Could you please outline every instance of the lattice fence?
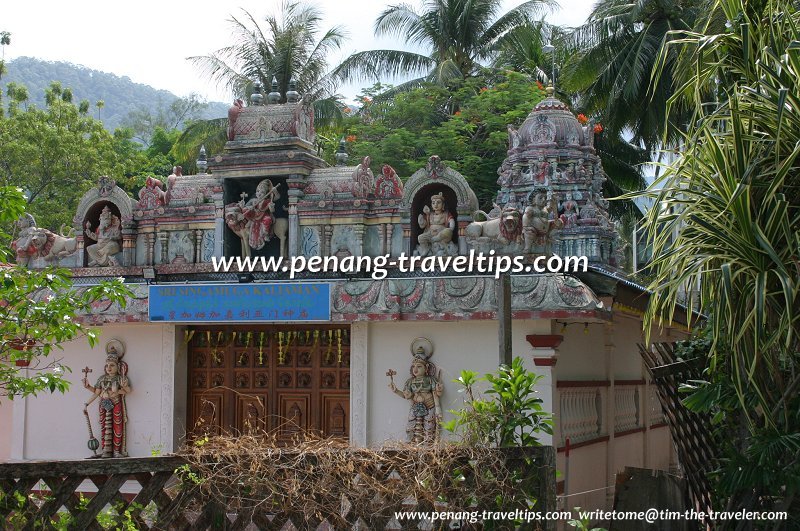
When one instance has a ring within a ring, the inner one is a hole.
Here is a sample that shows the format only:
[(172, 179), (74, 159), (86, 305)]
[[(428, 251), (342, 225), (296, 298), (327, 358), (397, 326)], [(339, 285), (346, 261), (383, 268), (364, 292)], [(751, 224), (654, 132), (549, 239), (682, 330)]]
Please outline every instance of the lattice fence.
[(711, 421), (708, 415), (703, 415), (690, 411), (682, 404), (678, 389), (679, 385), (684, 382), (702, 379), (702, 360), (692, 360), (684, 361), (676, 358), (673, 344), (665, 343), (657, 343), (648, 348), (640, 344), (639, 349), (649, 373), (655, 383), (658, 397), (665, 414), (672, 438), (677, 450), (679, 460), (688, 483), (691, 506), (708, 512), (712, 509), (711, 488), (706, 474), (714, 467), (714, 443), (709, 428)]
[[(381, 514), (370, 514), (361, 508), (348, 508), (344, 499), (339, 514), (323, 515), (310, 519), (301, 515), (283, 513), (279, 507), (239, 510), (204, 495), (196, 484), (180, 481), (176, 470), (187, 463), (180, 457), (156, 457), (45, 462), (0, 463), (0, 529), (73, 529), (78, 530), (127, 529), (126, 524), (140, 530), (248, 530), (273, 529), (277, 530), (312, 529), (320, 530), (351, 529), (483, 529), (482, 525), (461, 521), (432, 522), (413, 518), (401, 522), (394, 518), (393, 511), (456, 510), (455, 506), (430, 507), (405, 498), (391, 511), (384, 510)], [(555, 450), (551, 447), (501, 449), (504, 459), (519, 472), (518, 477), (534, 488), (533, 496), (538, 500), (534, 510), (542, 512), (555, 510)], [(555, 529), (552, 522), (531, 522), (520, 526), (506, 522), (492, 529)], [(480, 475), (467, 473), (462, 487), (469, 490), (471, 481), (479, 480)], [(486, 507), (466, 507), (475, 511)]]

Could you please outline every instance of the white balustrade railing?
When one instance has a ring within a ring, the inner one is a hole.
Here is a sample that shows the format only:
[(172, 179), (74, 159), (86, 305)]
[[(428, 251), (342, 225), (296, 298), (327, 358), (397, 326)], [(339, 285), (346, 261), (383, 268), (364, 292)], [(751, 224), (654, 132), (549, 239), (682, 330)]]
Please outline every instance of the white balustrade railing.
[(615, 385), (614, 390), (614, 429), (616, 433), (632, 430), (640, 427), (639, 385)]
[(603, 406), (606, 388), (601, 386), (593, 386), (589, 387), (559, 387), (560, 425), (561, 445), (565, 443), (566, 438), (569, 437), (572, 444), (590, 440), (599, 436), (603, 433)]

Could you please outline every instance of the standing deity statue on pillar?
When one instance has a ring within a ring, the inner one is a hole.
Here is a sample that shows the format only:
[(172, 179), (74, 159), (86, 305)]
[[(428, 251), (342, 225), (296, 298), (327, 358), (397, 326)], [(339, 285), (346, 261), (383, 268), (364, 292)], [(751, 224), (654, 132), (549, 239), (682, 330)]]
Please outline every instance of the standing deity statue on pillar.
[(393, 376), (398, 373), (392, 369), (386, 373), (390, 378), (389, 388), (397, 395), (411, 402), (406, 431), (410, 442), (419, 443), (434, 443), (438, 441), (442, 413), (440, 398), (443, 392), (443, 386), (441, 380), (441, 373), (429, 359), (433, 353), (433, 346), (427, 338), (417, 338), (412, 343), (411, 347), (413, 358), (410, 370), (411, 377), (406, 380), (401, 390), (394, 383)]
[(121, 360), (124, 355), (124, 348), (121, 342), (117, 340), (110, 340), (106, 347), (107, 356), (104, 368), (104, 374), (99, 378), (94, 386), (89, 383), (88, 377), (84, 377), (83, 386), (94, 394), (84, 405), (84, 414), (88, 415), (88, 406), (98, 398), (100, 399), (99, 408), (99, 417), (101, 438), (102, 457), (127, 457), (127, 444), (126, 435), (127, 415), (125, 396), (131, 392), (130, 382), (127, 376), (128, 368), (127, 363)]

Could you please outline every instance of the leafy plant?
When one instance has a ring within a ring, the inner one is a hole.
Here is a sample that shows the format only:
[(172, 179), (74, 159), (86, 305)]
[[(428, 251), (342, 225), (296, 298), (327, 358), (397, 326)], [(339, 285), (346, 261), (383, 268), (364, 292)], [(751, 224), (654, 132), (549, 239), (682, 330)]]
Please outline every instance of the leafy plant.
[[(797, 188), (800, 169), (800, 15), (795, 4), (776, 0), (754, 1), (715, 0), (708, 5), (708, 20), (696, 31), (673, 43), (685, 57), (685, 68), (678, 70), (680, 84), (672, 104), (690, 103), (694, 114), (683, 142), (685, 150), (645, 194), (657, 203), (645, 220), (653, 246), (653, 274), (651, 305), (646, 315), (645, 330), (661, 321), (670, 322), (682, 304), (705, 314), (709, 341), (703, 382), (687, 382), (693, 392), (685, 401), (688, 407), (711, 414), (720, 444), (714, 451), (720, 463), (713, 485), (720, 506), (757, 510), (783, 510), (796, 513), (800, 496), (800, 340), (800, 195)], [(711, 103), (703, 98), (712, 87), (715, 98)]]
[[(542, 399), (536, 397), (535, 385), (544, 377), (530, 372), (524, 367), (522, 358), (516, 357), (511, 366), (501, 365), (495, 374), (487, 374), (482, 378), (478, 378), (476, 372), (464, 370), (455, 382), (460, 384), (465, 395), (465, 408), (450, 411), (456, 418), (442, 425), (447, 431), (460, 434), (464, 442), (469, 445), (503, 447), (540, 445), (536, 434), (543, 433), (552, 434), (552, 415), (542, 409)], [(481, 381), (489, 382), (489, 388), (485, 393), (490, 397), (475, 397), (474, 386)]]

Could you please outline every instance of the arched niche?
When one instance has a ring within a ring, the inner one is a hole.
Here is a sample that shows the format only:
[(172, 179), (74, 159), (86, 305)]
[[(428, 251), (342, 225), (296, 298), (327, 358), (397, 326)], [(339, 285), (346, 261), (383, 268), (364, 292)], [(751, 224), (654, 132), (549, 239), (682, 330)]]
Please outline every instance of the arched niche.
[(478, 201), (474, 192), (469, 186), (466, 180), (460, 173), (444, 164), (438, 156), (432, 156), (425, 167), (414, 173), (405, 184), (403, 192), (403, 204), (405, 208), (402, 220), (405, 234), (404, 247), (408, 252), (413, 252), (418, 243), (418, 236), (422, 232), (417, 221), (419, 215), (425, 205), (430, 206), (430, 199), (432, 195), (441, 192), (445, 199), (445, 209), (453, 215), (457, 222), (456, 229), (453, 233), (453, 242), (457, 244), (460, 252), (466, 252), (465, 241), (459, 242), (458, 234), (472, 219), (472, 215), (478, 208)]
[[(441, 162), (438, 156), (434, 156), (429, 159), (428, 164), (413, 174), (405, 184), (403, 194), (403, 203), (408, 207), (414, 205), (416, 196), (426, 187), (431, 184), (439, 184), (451, 190), (455, 196), (455, 204), (447, 206), (453, 214), (459, 216), (469, 216), (478, 209), (478, 201), (474, 192), (469, 186), (466, 180), (460, 173)], [(430, 199), (430, 193), (427, 199)]]
[[(113, 202), (106, 200), (100, 200), (91, 205), (86, 212), (82, 221), (82, 225), (85, 229), (87, 222), (90, 223), (91, 229), (96, 230), (99, 224), (100, 216), (104, 208), (108, 208), (113, 216), (117, 216), (120, 220), (122, 219), (119, 207)], [(84, 243), (84, 249), (98, 242), (83, 231)], [(88, 267), (88, 254), (84, 252), (82, 267)]]
[[(75, 233), (83, 243), (79, 248), (79, 266), (87, 266), (88, 260), (85, 248), (97, 242), (85, 234), (86, 221), (90, 222), (92, 230), (96, 230), (99, 222), (99, 217), (104, 207), (108, 207), (112, 214), (119, 217), (121, 225), (123, 239), (135, 238), (134, 206), (136, 202), (125, 191), (118, 187), (113, 179), (104, 176), (99, 179), (98, 186), (86, 192), (79, 203), (73, 222)], [(124, 266), (128, 266), (133, 263), (134, 257), (131, 250), (127, 250), (121, 241), (122, 257), (117, 261)]]

